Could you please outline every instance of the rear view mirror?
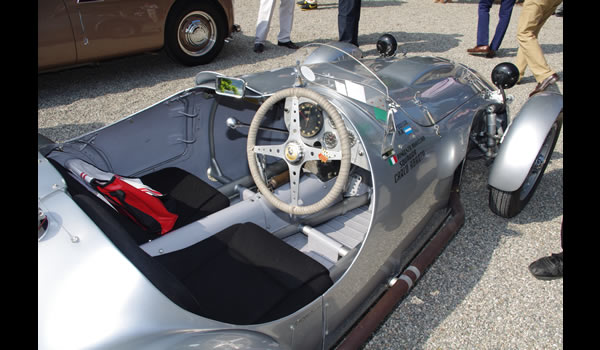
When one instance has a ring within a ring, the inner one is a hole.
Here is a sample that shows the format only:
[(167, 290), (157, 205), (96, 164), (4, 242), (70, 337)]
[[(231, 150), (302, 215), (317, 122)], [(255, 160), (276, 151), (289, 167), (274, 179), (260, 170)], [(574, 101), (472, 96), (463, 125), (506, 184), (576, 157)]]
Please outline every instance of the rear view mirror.
[(216, 77), (215, 88), (215, 92), (220, 95), (231, 96), (237, 98), (242, 98), (244, 95), (246, 84), (246, 82), (242, 79), (226, 77)]

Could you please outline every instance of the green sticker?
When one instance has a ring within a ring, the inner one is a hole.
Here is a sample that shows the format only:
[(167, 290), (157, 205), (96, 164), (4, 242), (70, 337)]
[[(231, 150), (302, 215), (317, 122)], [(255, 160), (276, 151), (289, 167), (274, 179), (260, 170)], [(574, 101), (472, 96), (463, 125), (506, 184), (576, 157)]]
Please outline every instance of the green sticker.
[(387, 112), (384, 110), (374, 107), (374, 114), (376, 119), (380, 121), (386, 122), (387, 120)]

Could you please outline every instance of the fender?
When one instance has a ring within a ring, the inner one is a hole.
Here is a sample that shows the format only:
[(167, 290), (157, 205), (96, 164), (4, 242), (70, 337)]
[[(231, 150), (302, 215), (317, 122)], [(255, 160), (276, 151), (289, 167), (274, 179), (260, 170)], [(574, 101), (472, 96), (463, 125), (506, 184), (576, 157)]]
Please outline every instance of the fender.
[(526, 102), (509, 127), (503, 139), (497, 155), (491, 168), (488, 182), (489, 186), (507, 192), (513, 192), (521, 187), (552, 125), (562, 113), (563, 105), (563, 95), (556, 93), (544, 92), (533, 96)]

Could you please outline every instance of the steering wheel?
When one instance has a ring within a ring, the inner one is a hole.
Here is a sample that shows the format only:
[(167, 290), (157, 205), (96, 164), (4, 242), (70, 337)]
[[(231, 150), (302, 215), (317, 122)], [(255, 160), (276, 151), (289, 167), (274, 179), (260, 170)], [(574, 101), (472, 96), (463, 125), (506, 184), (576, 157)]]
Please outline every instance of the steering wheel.
[[(348, 180), (351, 161), (350, 144), (349, 137), (342, 119), (337, 110), (326, 98), (314, 91), (304, 88), (290, 88), (279, 91), (268, 98), (260, 107), (255, 114), (249, 127), (247, 145), (247, 157), (251, 175), (261, 194), (275, 207), (287, 213), (294, 215), (306, 215), (318, 212), (332, 204), (344, 189)], [(341, 146), (341, 152), (320, 149), (306, 145), (303, 141), (300, 134), (299, 97), (304, 97), (312, 100), (319, 104), (332, 120)], [(334, 185), (319, 201), (311, 205), (304, 206), (298, 205), (299, 193), (299, 185), (302, 165), (309, 160), (341, 160), (340, 168)], [(286, 113), (290, 113), (289, 134), (287, 141), (280, 145), (256, 145), (256, 138), (259, 126), (268, 110), (280, 100), (291, 98), (291, 109), (286, 110)], [(284, 159), (288, 166), (290, 179), (290, 200), (287, 204), (275, 196), (267, 187), (260, 174), (255, 155), (258, 153)]]

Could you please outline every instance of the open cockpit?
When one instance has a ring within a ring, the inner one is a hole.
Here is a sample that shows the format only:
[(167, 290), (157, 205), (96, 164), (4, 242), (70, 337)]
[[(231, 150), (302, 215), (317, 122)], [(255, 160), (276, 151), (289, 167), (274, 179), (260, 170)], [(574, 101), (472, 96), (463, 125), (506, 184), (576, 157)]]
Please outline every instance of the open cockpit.
[[(253, 119), (264, 102), (260, 99), (223, 96), (201, 86), (177, 94), (118, 122), (72, 140), (46, 147), (42, 152), (65, 178), (68, 192), (84, 211), (133, 264), (162, 292), (184, 309), (218, 321), (245, 324), (267, 322), (294, 312), (324, 293), (342, 276), (356, 255), (370, 228), (372, 181), (367, 154), (358, 131), (338, 105), (325, 108), (311, 96), (287, 96), (262, 110), (262, 121), (253, 127)], [(177, 218), (169, 232), (151, 232), (110, 203), (68, 165), (74, 160), (120, 178), (138, 180), (165, 197), (160, 200)], [(252, 295), (264, 294), (254, 307), (245, 306), (244, 318), (233, 311), (245, 299), (231, 290), (243, 285), (246, 292), (249, 285), (255, 285)], [(273, 196), (293, 207), (313, 207), (312, 213), (285, 212), (267, 196)], [(247, 158), (248, 133), (253, 133), (254, 153), (252, 160)], [(254, 162), (255, 174), (249, 169), (248, 162)], [(259, 178), (263, 187), (260, 191), (256, 183)], [(238, 281), (224, 283), (224, 278)], [(343, 184), (338, 180), (343, 171)], [(199, 288), (199, 284), (212, 286)]]

